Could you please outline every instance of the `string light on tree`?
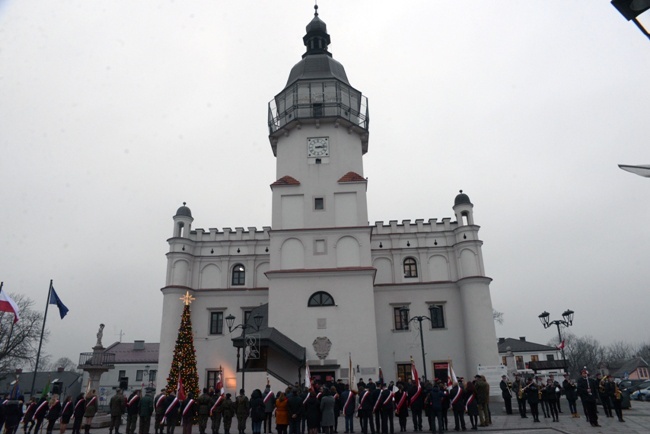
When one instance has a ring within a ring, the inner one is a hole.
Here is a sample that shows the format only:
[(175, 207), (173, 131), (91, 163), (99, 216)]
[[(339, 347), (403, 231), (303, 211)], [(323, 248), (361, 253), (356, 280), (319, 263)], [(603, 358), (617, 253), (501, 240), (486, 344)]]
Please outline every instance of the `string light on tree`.
[(190, 305), (196, 299), (191, 295), (188, 290), (185, 295), (179, 299), (184, 303), (184, 306), (170, 370), (167, 380), (166, 393), (176, 392), (178, 382), (179, 374), (187, 394), (192, 393), (195, 399), (199, 396), (198, 378), (195, 347), (194, 347)]

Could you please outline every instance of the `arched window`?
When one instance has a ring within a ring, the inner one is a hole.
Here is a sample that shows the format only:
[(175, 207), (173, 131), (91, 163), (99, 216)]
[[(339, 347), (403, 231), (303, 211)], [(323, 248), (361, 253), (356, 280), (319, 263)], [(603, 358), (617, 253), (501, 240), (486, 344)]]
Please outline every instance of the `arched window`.
[(245, 267), (241, 264), (237, 264), (233, 267), (232, 272), (232, 279), (231, 281), (233, 286), (243, 286), (245, 283)]
[(404, 277), (417, 277), (418, 275), (417, 268), (417, 264), (414, 258), (410, 257), (409, 257), (405, 259), (404, 260), (403, 264), (404, 272)]
[(313, 294), (309, 299), (308, 303), (308, 307), (334, 306), (334, 301), (332, 296), (326, 292), (320, 291)]

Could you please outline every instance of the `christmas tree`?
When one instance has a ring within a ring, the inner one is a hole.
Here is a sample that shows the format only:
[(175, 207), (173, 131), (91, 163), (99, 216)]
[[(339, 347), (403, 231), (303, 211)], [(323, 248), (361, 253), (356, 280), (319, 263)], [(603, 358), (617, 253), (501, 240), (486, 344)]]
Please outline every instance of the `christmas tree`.
[(180, 375), (186, 393), (192, 393), (195, 400), (199, 395), (198, 376), (196, 362), (196, 357), (193, 339), (190, 310), (190, 303), (195, 299), (187, 292), (181, 299), (185, 303), (182, 316), (169, 375), (167, 379), (166, 393), (176, 392), (179, 376)]

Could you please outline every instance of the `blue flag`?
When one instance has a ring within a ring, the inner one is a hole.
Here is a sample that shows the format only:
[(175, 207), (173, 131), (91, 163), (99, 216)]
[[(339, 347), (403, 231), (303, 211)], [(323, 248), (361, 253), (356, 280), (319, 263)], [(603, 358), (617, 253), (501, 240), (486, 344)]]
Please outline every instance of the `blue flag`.
[(51, 290), (50, 300), (49, 303), (52, 304), (56, 304), (59, 310), (60, 316), (62, 320), (65, 317), (69, 310), (62, 302), (55, 291), (54, 287), (52, 287)]

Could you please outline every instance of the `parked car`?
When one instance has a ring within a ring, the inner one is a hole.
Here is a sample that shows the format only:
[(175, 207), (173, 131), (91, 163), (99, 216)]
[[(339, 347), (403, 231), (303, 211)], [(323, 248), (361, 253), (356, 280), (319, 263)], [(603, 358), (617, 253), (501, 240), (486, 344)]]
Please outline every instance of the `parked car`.
[(648, 386), (635, 391), (630, 396), (631, 399), (641, 401), (650, 401), (650, 385), (648, 385)]

